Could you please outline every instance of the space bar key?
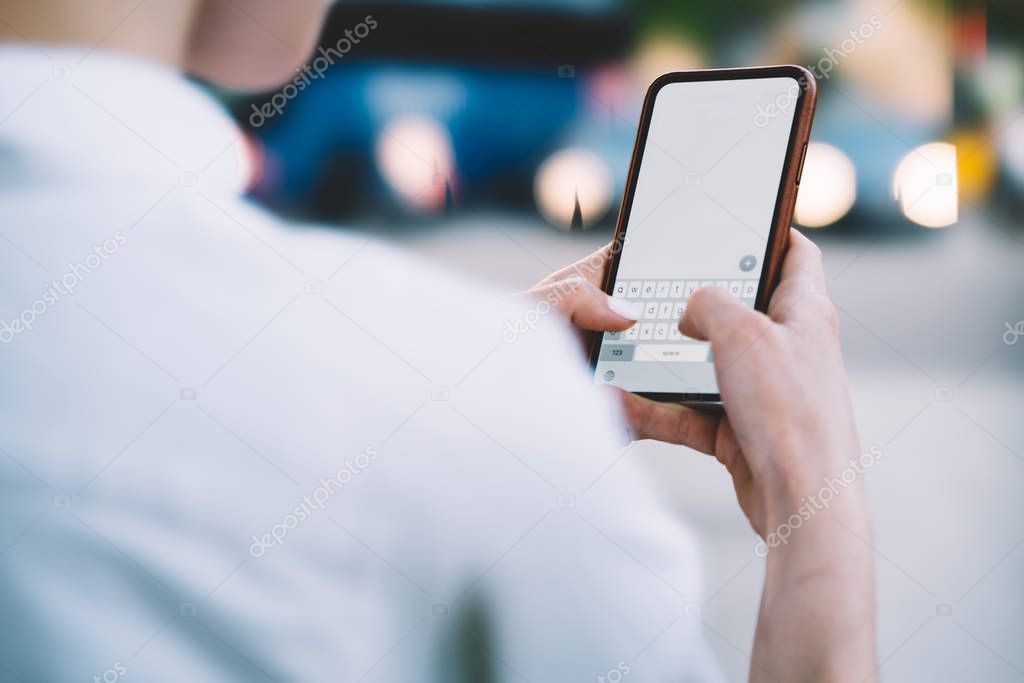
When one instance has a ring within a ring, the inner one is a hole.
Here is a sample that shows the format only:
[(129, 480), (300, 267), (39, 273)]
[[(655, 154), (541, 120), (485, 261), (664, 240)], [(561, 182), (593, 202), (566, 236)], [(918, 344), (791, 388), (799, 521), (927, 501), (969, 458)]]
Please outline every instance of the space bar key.
[(650, 361), (657, 362), (703, 362), (708, 360), (709, 344), (694, 344), (641, 344), (636, 347), (633, 359), (634, 362)]

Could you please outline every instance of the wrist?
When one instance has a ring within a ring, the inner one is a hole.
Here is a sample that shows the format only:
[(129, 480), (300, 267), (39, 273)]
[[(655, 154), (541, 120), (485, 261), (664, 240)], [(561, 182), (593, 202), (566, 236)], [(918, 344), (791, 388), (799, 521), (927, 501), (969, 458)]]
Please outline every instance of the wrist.
[(765, 517), (768, 527), (794, 521), (794, 514), (806, 520), (827, 513), (841, 512), (854, 518), (860, 515), (866, 516), (866, 500), (864, 495), (863, 480), (866, 473), (883, 458), (883, 451), (874, 445), (860, 452), (856, 438), (830, 441), (822, 440), (821, 446), (791, 445), (774, 454), (771, 459), (775, 465), (768, 471), (762, 487), (765, 497)]
[(865, 549), (870, 554), (872, 532), (862, 477), (875, 456), (870, 451), (862, 461), (852, 457), (841, 467), (804, 469), (799, 476), (782, 476), (764, 487), (764, 505), (763, 552), (775, 554), (778, 561), (783, 556), (803, 555), (806, 549), (808, 555), (803, 558), (804, 566), (824, 569), (834, 563), (842, 563)]
[(830, 516), (856, 523), (867, 515), (867, 503), (862, 481), (858, 478), (845, 478), (828, 474), (818, 474), (815, 479), (804, 479), (800, 482), (793, 482), (774, 486), (765, 496), (765, 511), (766, 535), (772, 528), (784, 525), (800, 528), (821, 517)]

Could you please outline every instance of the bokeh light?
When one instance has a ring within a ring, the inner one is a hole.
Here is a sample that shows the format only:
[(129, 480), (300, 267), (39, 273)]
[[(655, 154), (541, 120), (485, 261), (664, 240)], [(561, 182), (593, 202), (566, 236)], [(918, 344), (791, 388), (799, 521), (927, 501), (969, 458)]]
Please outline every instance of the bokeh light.
[(444, 126), (433, 118), (421, 115), (411, 115), (398, 118), (385, 125), (378, 136), (375, 149), (375, 160), (380, 174), (388, 187), (414, 211), (435, 212), (444, 208), (448, 186), (452, 184), (455, 170), (453, 144), (450, 134)]
[(956, 147), (950, 143), (934, 142), (917, 147), (902, 158), (893, 175), (893, 191), (902, 213), (910, 220), (922, 226), (934, 228), (949, 226), (958, 220), (958, 185)]
[(852, 207), (856, 198), (856, 172), (852, 161), (840, 150), (834, 146), (819, 142), (810, 142), (807, 149), (795, 210), (795, 220), (801, 226), (814, 228), (827, 226), (842, 218)]
[(582, 228), (590, 227), (607, 213), (611, 203), (613, 176), (605, 161), (592, 152), (577, 148), (568, 148), (552, 154), (541, 164), (535, 176), (534, 193), (538, 209), (543, 217), (552, 224), (563, 229), (571, 229), (577, 205)]

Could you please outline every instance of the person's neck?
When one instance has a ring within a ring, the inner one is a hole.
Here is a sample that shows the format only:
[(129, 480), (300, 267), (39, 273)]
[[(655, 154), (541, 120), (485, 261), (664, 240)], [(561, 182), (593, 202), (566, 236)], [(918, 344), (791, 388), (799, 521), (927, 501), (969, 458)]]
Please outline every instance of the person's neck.
[(34, 44), (63, 44), (126, 53), (181, 68), (196, 5), (189, 0), (149, 0), (143, 3), (127, 2), (98, 3), (78, 0), (0, 0), (0, 42), (26, 42)]

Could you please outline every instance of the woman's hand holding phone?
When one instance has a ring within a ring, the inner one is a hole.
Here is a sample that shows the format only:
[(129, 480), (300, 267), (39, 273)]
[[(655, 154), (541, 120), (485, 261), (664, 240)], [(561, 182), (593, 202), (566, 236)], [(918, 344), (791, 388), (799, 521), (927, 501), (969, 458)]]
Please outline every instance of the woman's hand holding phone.
[[(684, 445), (716, 457), (730, 472), (740, 506), (767, 549), (767, 573), (751, 668), (751, 679), (863, 680), (874, 676), (874, 588), (870, 525), (860, 477), (842, 487), (824, 509), (809, 500), (850, 469), (860, 452), (839, 344), (835, 310), (824, 290), (824, 275), (820, 251), (811, 241), (792, 229), (780, 281), (765, 314), (754, 310), (718, 288), (702, 288), (690, 300), (679, 329), (684, 335), (710, 342), (724, 413), (717, 414), (619, 392), (634, 436)], [(628, 328), (631, 321), (613, 311), (600, 286), (600, 269), (591, 274), (595, 262), (608, 257), (608, 247), (553, 275), (533, 289), (542, 291), (575, 277), (577, 284), (557, 307), (582, 331), (616, 331)]]
[(581, 260), (553, 273), (528, 290), (526, 294), (547, 300), (579, 330), (584, 333), (584, 341), (591, 331), (609, 331), (616, 332), (629, 329), (642, 315), (642, 306), (605, 294), (601, 288), (602, 278), (610, 258), (612, 245), (609, 244)]

